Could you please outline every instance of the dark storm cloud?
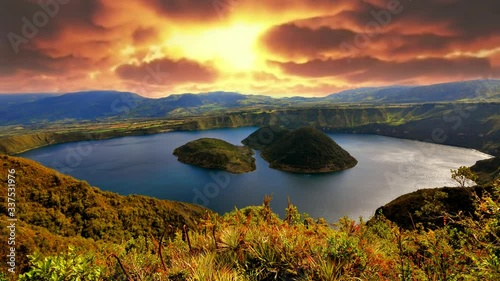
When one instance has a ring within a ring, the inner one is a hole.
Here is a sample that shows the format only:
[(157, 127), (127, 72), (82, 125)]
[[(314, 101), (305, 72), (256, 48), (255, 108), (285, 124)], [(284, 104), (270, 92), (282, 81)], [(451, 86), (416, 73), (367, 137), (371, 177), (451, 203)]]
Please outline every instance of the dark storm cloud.
[(183, 20), (192, 21), (210, 21), (217, 20), (225, 15), (220, 7), (224, 7), (224, 5), (230, 5), (233, 0), (146, 0), (145, 2), (161, 14), (167, 17)]
[(36, 37), (47, 39), (56, 39), (61, 30), (66, 27), (84, 27), (98, 31), (103, 29), (94, 23), (93, 18), (101, 7), (98, 0), (53, 0), (33, 1), (21, 0), (19, 1), (8, 1), (0, 11), (0, 18), (2, 22), (0, 26), (0, 33), (3, 39), (10, 33), (14, 33), (21, 36), (30, 37), (25, 34), (29, 34), (36, 30)]
[(381, 81), (395, 83), (406, 80), (424, 77), (475, 77), (484, 76), (492, 72), (493, 70), (488, 60), (479, 58), (464, 58), (450, 59), (438, 58), (416, 59), (400, 62), (384, 61), (368, 57), (349, 59), (344, 58), (340, 59), (314, 60), (303, 63), (286, 63), (272, 62), (272, 64), (279, 66), (285, 73), (305, 77), (339, 77), (350, 82)]
[[(441, 55), (454, 50), (475, 51), (497, 47), (500, 39), (500, 1), (486, 0), (479, 1), (451, 0), (401, 1), (395, 0), (368, 0), (354, 10), (347, 10), (334, 15), (304, 19), (271, 28), (262, 38), (261, 42), (267, 49), (276, 54), (284, 57), (293, 56), (321, 57), (324, 52), (342, 50), (342, 43), (356, 47), (357, 55), (378, 57), (380, 53), (386, 56), (392, 52), (405, 54), (406, 56), (421, 55)], [(387, 8), (390, 2), (398, 4), (391, 9)]]
[(292, 23), (293, 24), (286, 24), (274, 27), (270, 30), (262, 37), (262, 41), (269, 50), (275, 53), (284, 54), (288, 56), (301, 55), (311, 56), (323, 51), (338, 49), (341, 43), (354, 37), (356, 33), (346, 29), (337, 30), (326, 27), (321, 27), (317, 29), (313, 29), (305, 27), (300, 27)]
[(165, 85), (180, 83), (185, 83), (196, 82), (201, 83), (214, 81), (217, 77), (216, 71), (209, 66), (205, 66), (193, 61), (185, 59), (175, 60), (165, 58), (153, 61), (149, 63), (145, 63), (138, 65), (127, 64), (119, 66), (116, 70), (116, 73), (122, 78), (148, 84)]

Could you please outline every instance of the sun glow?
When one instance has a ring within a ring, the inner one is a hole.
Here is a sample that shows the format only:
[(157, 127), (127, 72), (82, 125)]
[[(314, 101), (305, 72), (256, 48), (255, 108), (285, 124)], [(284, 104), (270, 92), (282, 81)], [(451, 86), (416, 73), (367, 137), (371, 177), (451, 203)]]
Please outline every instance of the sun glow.
[(180, 56), (200, 60), (215, 62), (217, 66), (223, 70), (232, 70), (247, 71), (256, 68), (259, 64), (258, 50), (256, 45), (259, 35), (265, 30), (265, 26), (259, 25), (234, 24), (230, 26), (210, 29), (202, 32), (193, 34), (185, 32), (179, 32), (174, 36), (165, 42), (165, 46), (170, 49), (176, 50)]

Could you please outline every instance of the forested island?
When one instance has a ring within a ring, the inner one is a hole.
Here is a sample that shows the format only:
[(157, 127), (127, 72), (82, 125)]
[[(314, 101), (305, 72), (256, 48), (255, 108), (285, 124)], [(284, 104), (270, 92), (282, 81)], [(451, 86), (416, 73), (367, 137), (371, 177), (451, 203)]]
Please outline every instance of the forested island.
[(211, 138), (202, 138), (188, 143), (174, 150), (173, 154), (178, 157), (178, 160), (184, 163), (194, 165), (205, 168), (216, 169), (220, 169), (231, 173), (238, 174), (249, 172), (256, 169), (255, 160), (253, 157), (253, 152), (250, 148), (243, 146), (236, 146), (222, 140)]
[(303, 127), (292, 131), (277, 127), (264, 127), (253, 133), (241, 142), (250, 146), (255, 149), (260, 149), (262, 158), (268, 162), (271, 168), (279, 170), (297, 173), (322, 173), (333, 172), (348, 169), (354, 167), (358, 161), (328, 136), (319, 130), (311, 127)]

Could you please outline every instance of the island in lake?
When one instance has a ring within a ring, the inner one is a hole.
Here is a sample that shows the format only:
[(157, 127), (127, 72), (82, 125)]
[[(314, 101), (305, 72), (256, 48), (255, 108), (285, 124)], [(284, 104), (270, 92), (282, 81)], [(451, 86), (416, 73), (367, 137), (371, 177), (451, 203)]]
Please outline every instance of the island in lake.
[(256, 169), (255, 159), (253, 157), (254, 153), (251, 148), (244, 146), (236, 146), (222, 140), (211, 138), (200, 138), (202, 139), (195, 140), (175, 149), (173, 154), (178, 157), (178, 161), (188, 164), (194, 165), (205, 168), (224, 170), (231, 173), (238, 174), (250, 172)]
[(270, 164), (270, 168), (285, 171), (297, 173), (322, 173), (333, 172), (348, 169), (357, 165), (357, 160), (341, 147), (334, 141), (320, 130), (310, 127), (304, 127), (291, 131), (283, 128), (275, 127), (262, 127), (241, 142), (244, 144), (261, 151), (261, 157)]

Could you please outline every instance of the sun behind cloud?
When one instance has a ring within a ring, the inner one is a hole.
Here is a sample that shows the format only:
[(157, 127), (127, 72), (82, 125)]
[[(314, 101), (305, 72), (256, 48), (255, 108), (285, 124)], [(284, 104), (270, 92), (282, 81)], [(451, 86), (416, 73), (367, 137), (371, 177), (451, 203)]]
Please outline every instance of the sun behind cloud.
[[(20, 0), (8, 2), (0, 12), (3, 21), (0, 27), (0, 92), (65, 92), (92, 89), (109, 89), (129, 91), (144, 89), (140, 94), (150, 96), (162, 96), (181, 93), (220, 90), (281, 96), (322, 96), (348, 88), (397, 84), (424, 84), (490, 77), (500, 78), (500, 0), (482, 0), (473, 3), (467, 0), (439, 0), (397, 1), (405, 8), (399, 13), (388, 14), (387, 4), (395, 1), (373, 0), (270, 0), (262, 1), (240, 0), (83, 0), (66, 1), (58, 7), (57, 15), (48, 17), (46, 25), (36, 27), (36, 32), (26, 27), (26, 20), (34, 26), (33, 16), (44, 12), (42, 1)], [(161, 68), (162, 79), (143, 79), (154, 69)], [(376, 34), (365, 34), (368, 25), (381, 24)], [(340, 46), (346, 44), (353, 46), (349, 52)], [(34, 34), (25, 34), (28, 29)]]
[(227, 26), (213, 27), (206, 30), (193, 32), (185, 31), (177, 33), (164, 42), (164, 46), (169, 49), (174, 50), (179, 56), (200, 61), (208, 61), (215, 62), (216, 66), (222, 71), (226, 72), (231, 71), (248, 71), (253, 70), (262, 65), (259, 56), (257, 48), (257, 40), (261, 34), (265, 31), (265, 25), (242, 23), (235, 23)]

